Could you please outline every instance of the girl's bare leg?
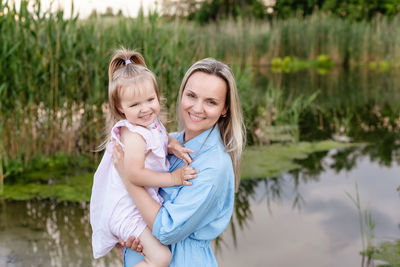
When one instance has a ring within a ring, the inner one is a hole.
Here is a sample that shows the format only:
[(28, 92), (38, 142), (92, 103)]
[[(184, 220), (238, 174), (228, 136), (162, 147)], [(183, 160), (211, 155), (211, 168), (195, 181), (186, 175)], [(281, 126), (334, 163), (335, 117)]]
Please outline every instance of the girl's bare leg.
[(142, 234), (139, 236), (140, 242), (143, 247), (144, 260), (136, 264), (135, 267), (167, 267), (172, 259), (171, 253), (168, 247), (160, 243), (160, 241), (155, 238), (152, 234), (149, 228), (146, 227)]

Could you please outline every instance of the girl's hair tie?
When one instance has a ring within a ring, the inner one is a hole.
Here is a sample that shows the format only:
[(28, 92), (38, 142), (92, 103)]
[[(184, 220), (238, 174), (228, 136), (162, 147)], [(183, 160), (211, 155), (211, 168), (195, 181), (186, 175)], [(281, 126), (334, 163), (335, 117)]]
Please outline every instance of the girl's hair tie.
[(125, 65), (131, 64), (132, 62), (128, 59), (129, 60), (125, 60)]

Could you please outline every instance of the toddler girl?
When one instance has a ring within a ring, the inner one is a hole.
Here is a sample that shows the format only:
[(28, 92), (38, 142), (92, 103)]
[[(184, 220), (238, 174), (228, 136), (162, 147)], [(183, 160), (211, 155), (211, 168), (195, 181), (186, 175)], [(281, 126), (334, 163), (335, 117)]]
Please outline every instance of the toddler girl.
[(109, 65), (109, 136), (104, 146), (106, 150), (94, 177), (90, 206), (90, 219), (93, 231), (92, 238), (92, 243), (94, 258), (104, 257), (117, 243), (120, 238), (125, 241), (132, 236), (139, 238), (146, 258), (134, 266), (168, 266), (171, 258), (171, 254), (168, 248), (160, 243), (152, 234), (144, 222), (115, 169), (112, 161), (113, 145), (117, 142), (125, 149), (124, 165), (131, 176), (135, 178), (135, 185), (144, 186), (154, 200), (161, 204), (163, 200), (158, 194), (158, 187), (167, 187), (183, 185), (191, 185), (190, 179), (195, 178), (197, 172), (193, 168), (186, 166), (169, 174), (169, 164), (166, 158), (168, 149), (189, 164), (190, 160), (188, 153), (194, 153), (189, 149), (185, 148), (176, 140), (168, 136), (164, 127), (158, 117), (160, 110), (160, 98), (157, 84), (154, 74), (147, 68), (142, 56), (137, 52), (121, 49), (116, 52)]

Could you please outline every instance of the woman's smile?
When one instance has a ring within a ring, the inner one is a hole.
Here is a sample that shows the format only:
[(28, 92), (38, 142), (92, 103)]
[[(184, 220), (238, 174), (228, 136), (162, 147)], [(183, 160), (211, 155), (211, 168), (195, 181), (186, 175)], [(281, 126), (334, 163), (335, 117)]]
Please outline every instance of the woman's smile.
[(204, 116), (200, 116), (192, 113), (190, 112), (188, 112), (189, 116), (190, 117), (192, 121), (197, 122), (199, 122), (205, 119)]

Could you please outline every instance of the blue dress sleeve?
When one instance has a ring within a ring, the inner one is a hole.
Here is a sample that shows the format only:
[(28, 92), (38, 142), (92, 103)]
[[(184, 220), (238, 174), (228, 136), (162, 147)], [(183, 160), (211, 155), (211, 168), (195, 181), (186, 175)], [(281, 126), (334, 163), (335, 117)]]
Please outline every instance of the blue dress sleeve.
[(176, 197), (165, 201), (159, 211), (153, 224), (152, 234), (162, 243), (166, 245), (176, 243), (186, 238), (202, 226), (206, 225), (211, 221), (215, 219), (213, 216), (208, 216), (211, 210), (217, 206), (218, 202), (217, 185), (212, 181), (219, 180), (213, 178), (220, 172), (212, 167), (201, 171), (197, 176), (197, 178), (192, 180), (193, 184), (190, 186), (182, 186), (176, 195)]

